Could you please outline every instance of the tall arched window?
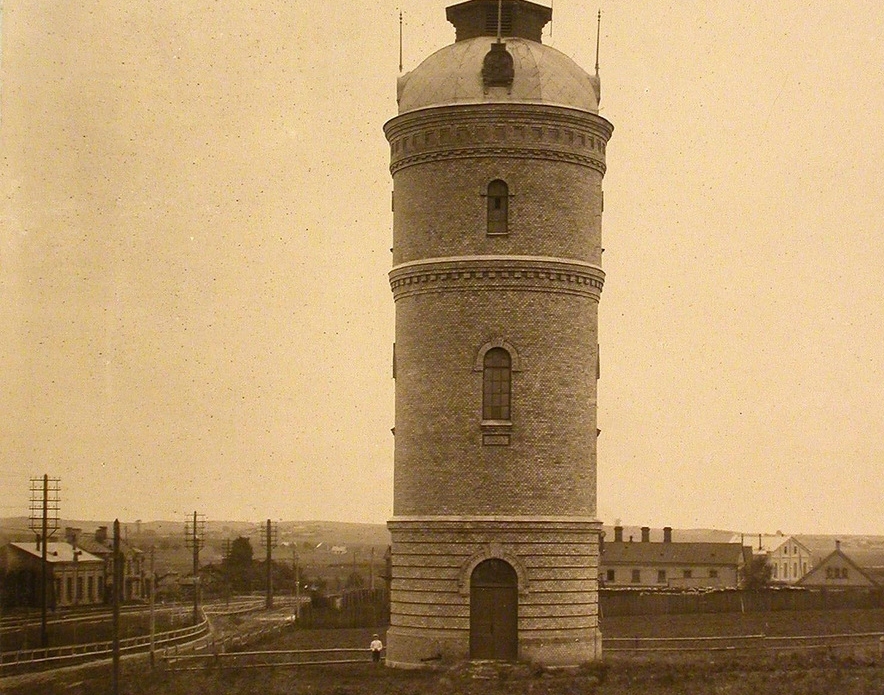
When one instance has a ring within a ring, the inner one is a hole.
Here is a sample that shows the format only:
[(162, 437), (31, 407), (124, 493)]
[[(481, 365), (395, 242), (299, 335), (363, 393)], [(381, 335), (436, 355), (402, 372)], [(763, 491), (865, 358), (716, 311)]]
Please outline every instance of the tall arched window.
[(510, 421), (511, 392), (511, 356), (504, 348), (492, 348), (485, 353), (483, 363), (483, 420)]
[(487, 234), (492, 235), (508, 234), (508, 200), (509, 196), (508, 187), (504, 181), (498, 179), (488, 183), (487, 194)]

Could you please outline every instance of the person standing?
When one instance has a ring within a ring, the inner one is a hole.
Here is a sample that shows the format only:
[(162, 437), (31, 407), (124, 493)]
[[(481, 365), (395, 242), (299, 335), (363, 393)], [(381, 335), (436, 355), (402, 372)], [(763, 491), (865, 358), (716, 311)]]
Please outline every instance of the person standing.
[(383, 649), (383, 644), (380, 639), (378, 634), (374, 634), (372, 640), (370, 644), (370, 648), (372, 653), (372, 660), (375, 664), (380, 662), (381, 653)]

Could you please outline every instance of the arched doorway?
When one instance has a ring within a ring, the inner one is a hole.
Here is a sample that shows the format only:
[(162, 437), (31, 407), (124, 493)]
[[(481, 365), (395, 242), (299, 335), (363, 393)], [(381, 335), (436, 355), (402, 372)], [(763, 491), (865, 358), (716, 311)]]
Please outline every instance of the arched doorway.
[(518, 582), (517, 575), (512, 566), (503, 560), (492, 558), (479, 563), (473, 571), (470, 580), (470, 658), (479, 659), (516, 660), (518, 656)]

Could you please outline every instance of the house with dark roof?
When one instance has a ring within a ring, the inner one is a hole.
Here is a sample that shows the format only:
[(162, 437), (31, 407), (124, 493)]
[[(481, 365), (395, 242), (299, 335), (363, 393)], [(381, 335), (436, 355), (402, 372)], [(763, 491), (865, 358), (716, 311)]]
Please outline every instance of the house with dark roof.
[[(68, 543), (81, 548), (102, 560), (104, 567), (105, 588), (103, 600), (108, 603), (112, 601), (113, 571), (113, 540), (106, 526), (99, 526), (93, 534), (83, 534), (80, 528), (65, 527), (65, 536)], [(144, 552), (130, 544), (125, 539), (120, 539), (120, 551), (123, 556), (123, 589), (121, 595), (123, 601), (135, 601), (145, 599), (149, 596), (149, 585)]]
[(751, 553), (746, 551), (741, 543), (673, 542), (671, 528), (665, 528), (663, 542), (650, 542), (650, 528), (643, 527), (641, 542), (623, 541), (621, 527), (615, 527), (615, 538), (613, 542), (604, 542), (600, 558), (600, 583), (606, 587), (709, 588), (734, 588), (740, 585), (743, 567), (751, 558)]
[(869, 588), (879, 586), (875, 579), (858, 565), (843, 552), (840, 547), (840, 541), (836, 541), (836, 549), (824, 558), (811, 570), (797, 582), (797, 586), (812, 588), (840, 589), (857, 588)]

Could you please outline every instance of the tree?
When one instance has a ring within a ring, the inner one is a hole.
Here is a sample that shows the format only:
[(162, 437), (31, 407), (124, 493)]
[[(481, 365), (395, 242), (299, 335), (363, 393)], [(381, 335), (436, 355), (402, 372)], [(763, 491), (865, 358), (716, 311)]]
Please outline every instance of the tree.
[(755, 555), (750, 562), (744, 565), (742, 569), (742, 586), (745, 590), (752, 591), (756, 591), (765, 588), (770, 584), (771, 576), (771, 567), (768, 563), (768, 559), (766, 555)]
[(224, 559), (223, 566), (233, 590), (246, 593), (250, 592), (253, 573), (253, 551), (250, 538), (240, 536), (231, 542), (229, 555)]

